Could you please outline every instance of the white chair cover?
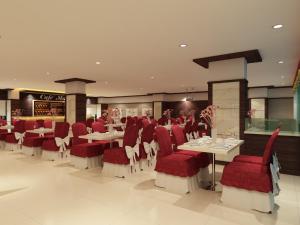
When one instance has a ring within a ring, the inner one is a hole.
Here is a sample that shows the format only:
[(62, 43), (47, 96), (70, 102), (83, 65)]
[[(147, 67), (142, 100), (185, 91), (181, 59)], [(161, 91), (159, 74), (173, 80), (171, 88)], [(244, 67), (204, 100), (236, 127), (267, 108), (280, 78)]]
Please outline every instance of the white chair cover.
[[(153, 139), (150, 143), (144, 142), (143, 143), (144, 148), (147, 155), (147, 160), (152, 160), (156, 154), (157, 152), (157, 144)], [(154, 151), (154, 155), (153, 153)]]
[(69, 145), (70, 139), (70, 137), (68, 136), (64, 137), (66, 138), (55, 137), (55, 141), (58, 148), (59, 146), (59, 152), (63, 152), (67, 150), (66, 146)]
[(125, 148), (126, 154), (128, 158), (130, 161), (130, 166), (134, 166), (136, 162), (136, 153), (139, 157), (139, 144), (140, 144), (138, 140), (136, 144), (134, 147), (129, 146), (125, 146)]
[(17, 141), (18, 139), (18, 144), (21, 145), (23, 143), (25, 135), (25, 132), (23, 133), (15, 132), (14, 134)]

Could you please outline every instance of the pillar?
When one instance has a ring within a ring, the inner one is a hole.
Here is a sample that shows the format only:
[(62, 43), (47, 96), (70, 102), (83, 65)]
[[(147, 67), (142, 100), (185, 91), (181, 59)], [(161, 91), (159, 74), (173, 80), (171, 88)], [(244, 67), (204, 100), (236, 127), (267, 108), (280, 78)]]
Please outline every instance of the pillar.
[[(209, 105), (215, 105), (218, 107), (216, 111), (216, 128), (219, 136), (226, 135), (234, 136), (238, 139), (244, 139), (245, 123), (245, 119), (248, 109), (248, 91), (247, 70), (247, 63), (244, 58), (238, 58), (236, 59), (226, 60), (210, 63), (210, 72), (214, 74), (214, 77), (221, 77), (222, 74), (228, 76), (229, 74), (232, 79), (221, 80), (223, 79), (208, 82), (208, 95)], [(231, 161), (235, 155), (239, 155), (239, 149), (233, 151), (226, 157), (217, 156), (216, 160), (227, 161)]]
[(80, 78), (72, 78), (68, 79), (55, 81), (57, 83), (61, 83), (65, 84), (66, 100), (66, 113), (65, 118), (66, 122), (72, 124), (76, 122), (86, 121), (86, 84), (93, 83), (95, 83), (95, 81), (82, 79)]

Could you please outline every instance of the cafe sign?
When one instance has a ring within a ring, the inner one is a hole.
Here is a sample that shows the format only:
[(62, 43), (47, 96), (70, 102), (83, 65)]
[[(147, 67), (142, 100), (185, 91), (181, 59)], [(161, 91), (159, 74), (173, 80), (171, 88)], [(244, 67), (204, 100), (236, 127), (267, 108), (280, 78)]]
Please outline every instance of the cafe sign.
[(65, 97), (64, 95), (60, 95), (46, 94), (40, 94), (39, 96), (39, 100), (50, 101), (65, 101)]

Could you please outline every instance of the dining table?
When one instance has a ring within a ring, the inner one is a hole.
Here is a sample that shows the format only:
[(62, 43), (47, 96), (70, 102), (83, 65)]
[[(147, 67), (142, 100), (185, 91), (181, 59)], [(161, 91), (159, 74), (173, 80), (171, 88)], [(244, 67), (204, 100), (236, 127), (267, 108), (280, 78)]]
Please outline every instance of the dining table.
[(79, 136), (79, 138), (86, 139), (88, 140), (88, 143), (92, 143), (92, 141), (100, 141), (104, 140), (106, 141), (110, 141), (110, 146), (112, 149), (113, 142), (114, 140), (123, 139), (124, 135), (124, 131), (113, 131), (111, 132), (104, 132), (106, 133), (95, 132), (84, 135)]
[(218, 138), (214, 143), (212, 139), (212, 138), (208, 136), (207, 136), (202, 137), (197, 139), (191, 140), (183, 144), (178, 146), (177, 148), (181, 150), (187, 150), (199, 152), (204, 152), (212, 154), (212, 173), (211, 190), (214, 191), (216, 190), (216, 177), (215, 173), (216, 155), (220, 155), (225, 156), (240, 146), (244, 143), (244, 140), (241, 140), (233, 138)]
[(45, 134), (54, 132), (54, 129), (50, 128), (46, 128), (42, 127), (41, 128), (37, 128), (32, 130), (28, 130), (25, 132), (30, 133), (39, 134), (40, 137), (44, 137), (45, 135)]

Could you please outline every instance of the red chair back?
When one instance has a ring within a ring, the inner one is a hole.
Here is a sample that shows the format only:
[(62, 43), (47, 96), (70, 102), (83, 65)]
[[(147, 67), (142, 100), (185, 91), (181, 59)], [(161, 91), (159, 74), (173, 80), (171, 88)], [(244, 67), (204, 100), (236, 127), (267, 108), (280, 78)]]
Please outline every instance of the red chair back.
[(272, 134), (267, 143), (265, 147), (263, 158), (263, 165), (269, 165), (269, 163), (270, 163), (273, 152), (273, 145), (276, 139), (277, 138), (280, 131), (280, 130), (278, 127)]
[(44, 123), (44, 127), (46, 128), (50, 128), (51, 130), (52, 126), (52, 120), (45, 120)]
[(37, 128), (39, 128), (44, 127), (44, 120), (40, 119), (36, 121)]
[(105, 124), (105, 120), (100, 117), (100, 118), (97, 119), (97, 122), (99, 122), (103, 124)]
[(129, 146), (133, 147), (137, 144), (136, 143), (138, 136), (138, 132), (139, 130), (137, 126), (136, 125), (132, 125), (134, 126), (126, 127), (123, 141), (123, 146)]
[(126, 121), (126, 117), (123, 117), (120, 119), (121, 123), (125, 123)]
[(155, 131), (157, 140), (159, 146), (159, 150), (157, 156), (159, 158), (172, 154), (173, 152), (171, 139), (168, 131), (166, 128), (159, 126), (161, 127), (157, 127)]
[(86, 126), (91, 128), (93, 123), (94, 123), (94, 119), (87, 119), (86, 122)]
[(0, 126), (4, 126), (7, 125), (7, 121), (1, 118), (0, 121)]
[(142, 118), (138, 118), (136, 123), (139, 129), (143, 128), (143, 119)]
[(130, 127), (134, 125), (135, 123), (135, 119), (131, 117), (127, 117), (127, 120), (126, 127)]
[(27, 130), (25, 130), (25, 125), (26, 121), (24, 120), (17, 120), (16, 122), (15, 120), (14, 129), (13, 131), (16, 132), (23, 133)]
[(54, 136), (56, 137), (65, 138), (67, 135), (68, 137), (69, 131), (70, 126), (69, 123), (65, 122), (56, 122), (55, 127)]
[(144, 128), (143, 129), (141, 136), (141, 140), (142, 144), (144, 142), (150, 143), (153, 139), (154, 138), (155, 126), (154, 124), (149, 124)]
[(84, 123), (74, 123), (72, 126), (72, 134), (73, 132), (72, 144), (75, 145), (85, 143), (87, 143), (87, 140), (83, 139), (80, 139), (79, 136), (88, 134), (86, 126)]
[(36, 121), (32, 120), (28, 120), (26, 121), (25, 122), (25, 130), (27, 131), (28, 130), (32, 130), (36, 128), (37, 128), (37, 124)]
[(142, 120), (143, 128), (147, 127), (150, 123), (148, 119), (144, 119)]
[(160, 117), (162, 118), (158, 119), (157, 123), (160, 125), (166, 125), (168, 121), (167, 120), (165, 117)]
[(173, 133), (176, 146), (178, 146), (183, 144), (187, 141), (186, 140), (184, 133), (183, 128), (181, 128), (181, 127), (177, 125), (173, 125), (172, 128), (172, 133)]
[(184, 133), (188, 133), (192, 132), (192, 121), (188, 121), (185, 126), (184, 131)]
[(95, 132), (105, 133), (107, 131), (103, 123), (99, 122), (96, 122), (92, 123), (92, 130)]

